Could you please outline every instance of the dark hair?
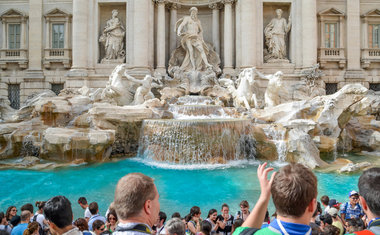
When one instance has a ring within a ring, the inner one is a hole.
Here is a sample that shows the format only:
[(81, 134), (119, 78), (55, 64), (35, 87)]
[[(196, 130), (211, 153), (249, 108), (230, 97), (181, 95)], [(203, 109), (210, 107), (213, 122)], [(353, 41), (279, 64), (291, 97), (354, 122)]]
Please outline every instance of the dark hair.
[(81, 197), (78, 199), (78, 203), (85, 205), (87, 204), (87, 199), (85, 197)]
[(10, 213), (13, 208), (17, 208), (15, 206), (11, 206), (7, 208), (9, 209), (6, 210), (6, 212), (5, 216), (7, 220), (10, 220), (9, 216), (10, 218)]
[(21, 221), (21, 217), (17, 215), (15, 216), (13, 216), (11, 220), (10, 221), (10, 222), (13, 227), (17, 226), (20, 222)]
[(46, 202), (44, 201), (37, 201), (35, 204), (36, 208), (37, 206), (39, 210), (43, 209), (43, 207), (44, 207)]
[(25, 210), (31, 211), (30, 212), (32, 215), (33, 213), (34, 208), (33, 205), (31, 203), (28, 203), (24, 205), (21, 207), (21, 212)]
[(190, 209), (190, 213), (189, 213), (191, 217), (192, 217), (197, 214), (201, 213), (200, 208), (198, 206), (194, 206)]
[(171, 217), (172, 218), (181, 218), (181, 216), (179, 212), (174, 212)]
[(328, 196), (326, 195), (325, 195), (321, 197), (320, 200), (324, 205), (328, 205), (329, 204), (329, 200), (330, 200)]
[(311, 235), (320, 235), (322, 231), (321, 230), (319, 226), (311, 226), (312, 230)]
[(210, 234), (212, 227), (210, 223), (211, 222), (209, 222), (205, 220), (204, 219), (201, 223), (201, 232), (205, 234), (206, 235), (210, 235)]
[(245, 208), (248, 207), (249, 207), (249, 203), (245, 200), (244, 200), (240, 202), (239, 206), (241, 207), (241, 206)]
[(63, 196), (55, 196), (47, 201), (44, 207), (44, 213), (47, 219), (48, 220), (55, 224), (58, 228), (63, 228), (71, 224), (73, 218), (73, 214), (70, 201), (65, 197)]
[(224, 203), (221, 208), (223, 210), (224, 207), (227, 207), (229, 210), (229, 208), (228, 204)]
[(83, 232), (83, 231), (87, 231), (89, 229), (87, 221), (83, 218), (77, 218), (79, 219), (75, 220), (74, 224), (79, 230)]
[(300, 217), (304, 214), (307, 207), (308, 207), (312, 200), (316, 198), (317, 194), (317, 179), (313, 172), (309, 169), (303, 165), (298, 163), (294, 164), (294, 163), (285, 166), (281, 168), (275, 176), (271, 187), (271, 191), (274, 205), (278, 214), (285, 217), (288, 216)]
[(330, 224), (328, 224), (328, 226), (327, 224), (323, 230), (322, 235), (338, 235), (340, 234), (340, 230), (339, 228), (334, 226)]
[(355, 219), (357, 218), (353, 218), (351, 219), (347, 219), (346, 221), (348, 225), (348, 226), (352, 227), (354, 231), (351, 231), (349, 232), (360, 231), (364, 229), (364, 225), (363, 221), (359, 218)]
[(96, 229), (100, 229), (102, 226), (102, 225), (106, 224), (102, 221), (100, 220), (95, 220), (92, 225), (93, 231)]
[(379, 167), (375, 167), (367, 170), (363, 172), (363, 173), (360, 177), (358, 182), (358, 186), (360, 195), (364, 198), (368, 206), (370, 211), (376, 216), (380, 216), (380, 200), (379, 202), (380, 194), (380, 169)]
[(325, 224), (329, 224), (331, 225), (333, 221), (331, 215), (327, 214), (323, 215), (320, 216), (320, 221), (324, 223)]
[(90, 203), (88, 208), (89, 208), (90, 213), (93, 215), (97, 214), (98, 210), (98, 206), (97, 202), (94, 202)]
[(113, 215), (116, 219), (117, 222), (118, 220), (118, 219), (116, 211), (112, 209), (113, 210), (110, 210), (107, 216), (107, 222), (111, 222), (109, 220), (110, 215)]
[(208, 213), (208, 214), (207, 218), (211, 218), (209, 217), (216, 212), (218, 211), (215, 209), (210, 209)]
[(244, 221), (243, 220), (239, 218), (239, 219), (234, 220), (234, 223), (233, 224), (235, 229), (239, 227), (243, 224)]
[(34, 221), (34, 222), (29, 223), (26, 229), (24, 230), (23, 235), (32, 235), (35, 231), (39, 230), (39, 226), (40, 226), (38, 222)]
[(11, 235), (5, 230), (0, 230), (0, 235)]
[(269, 211), (267, 210), (265, 215), (264, 222), (268, 222), (269, 223), (270, 222)]
[(0, 212), (0, 223), (5, 216), (4, 212)]
[(160, 211), (159, 214), (159, 218), (160, 222), (162, 219), (164, 224), (167, 218), (167, 216), (164, 212)]
[(317, 206), (314, 213), (313, 213), (312, 217), (316, 217), (318, 215), (318, 211), (321, 215), (322, 214), (322, 210), (321, 207), (320, 202), (317, 202)]

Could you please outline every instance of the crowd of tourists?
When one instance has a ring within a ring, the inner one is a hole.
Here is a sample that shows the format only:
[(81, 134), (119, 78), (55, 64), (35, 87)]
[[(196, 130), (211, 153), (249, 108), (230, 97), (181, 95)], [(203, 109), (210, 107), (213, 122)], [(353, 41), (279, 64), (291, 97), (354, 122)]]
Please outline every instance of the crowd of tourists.
[[(253, 209), (250, 210), (249, 203), (244, 199), (240, 204), (240, 210), (232, 215), (227, 204), (221, 206), (219, 215), (217, 209), (211, 209), (203, 219), (201, 209), (197, 206), (192, 207), (188, 215), (182, 216), (177, 212), (171, 215), (170, 220), (164, 212), (160, 211), (159, 194), (152, 178), (140, 173), (131, 173), (121, 178), (118, 183), (115, 190), (115, 197), (104, 216), (99, 214), (99, 208), (96, 202), (88, 203), (85, 197), (80, 197), (77, 202), (84, 211), (84, 216), (73, 221), (72, 203), (65, 196), (56, 196), (45, 202), (35, 202), (36, 210), (34, 214), (34, 206), (29, 203), (22, 206), (18, 215), (16, 206), (10, 206), (5, 212), (0, 212), (0, 235), (104, 235), (108, 234), (121, 235), (214, 235), (289, 234), (329, 234), (333, 235), (352, 234), (380, 234), (380, 168), (372, 168), (363, 172), (358, 182), (359, 192), (355, 191), (349, 192), (347, 202), (340, 203), (326, 195), (321, 197), (319, 203), (317, 197), (317, 178), (311, 170), (300, 164), (290, 164), (273, 173), (268, 180), (268, 175), (274, 168), (267, 168), (266, 162), (258, 167), (257, 174), (260, 183), (261, 193)], [(271, 196), (277, 212), (270, 216), (267, 209)]]

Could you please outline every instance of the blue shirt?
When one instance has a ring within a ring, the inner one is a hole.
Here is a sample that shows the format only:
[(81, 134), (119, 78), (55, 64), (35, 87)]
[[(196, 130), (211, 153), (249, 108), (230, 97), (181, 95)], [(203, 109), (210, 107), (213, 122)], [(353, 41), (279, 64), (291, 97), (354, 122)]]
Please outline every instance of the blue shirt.
[(88, 223), (89, 229), (89, 231), (93, 231), (92, 225), (94, 221), (99, 220), (104, 221), (102, 222), (106, 223), (106, 218), (98, 214), (91, 216), (91, 218), (90, 218)]
[(23, 235), (23, 232), (27, 229), (28, 223), (23, 223), (18, 225), (12, 229), (11, 235)]
[(340, 208), (340, 212), (341, 214), (345, 214), (345, 219), (359, 218), (364, 215), (364, 213), (361, 207), (358, 203), (353, 207), (352, 207), (350, 203), (346, 202), (347, 203), (342, 204)]
[[(293, 223), (281, 221), (281, 223), (288, 234), (295, 235), (305, 235), (311, 228), (309, 225)], [(276, 218), (274, 221), (270, 223), (269, 227), (273, 232), (273, 229), (277, 230), (276, 232), (280, 233), (278, 234), (283, 234)]]

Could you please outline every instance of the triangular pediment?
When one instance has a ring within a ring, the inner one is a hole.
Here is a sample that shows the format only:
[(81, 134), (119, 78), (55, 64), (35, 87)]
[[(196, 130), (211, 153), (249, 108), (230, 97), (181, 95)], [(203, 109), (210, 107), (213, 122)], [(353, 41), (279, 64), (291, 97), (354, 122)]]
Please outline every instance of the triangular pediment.
[(337, 16), (344, 16), (344, 12), (343, 12), (338, 9), (334, 8), (330, 8), (325, 10), (324, 10), (318, 13), (318, 15), (322, 15)]
[(70, 16), (72, 15), (60, 9), (56, 8), (52, 10), (45, 14), (45, 18), (46, 16), (49, 17), (65, 16)]
[(368, 12), (361, 16), (366, 17), (380, 17), (380, 11), (379, 9), (375, 9), (373, 10), (372, 10)]
[(1, 14), (1, 17), (16, 17), (27, 16), (22, 12), (17, 10), (12, 8), (13, 9), (10, 9)]

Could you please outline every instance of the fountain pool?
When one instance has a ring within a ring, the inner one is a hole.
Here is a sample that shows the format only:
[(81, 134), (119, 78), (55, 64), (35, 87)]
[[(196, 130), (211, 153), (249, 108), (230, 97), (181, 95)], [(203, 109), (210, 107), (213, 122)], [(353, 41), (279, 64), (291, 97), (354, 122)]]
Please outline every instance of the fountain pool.
[[(260, 162), (254, 160), (248, 161), (233, 161), (226, 165), (217, 164), (207, 165), (179, 165), (155, 162), (141, 158), (132, 158), (114, 162), (102, 163), (76, 166), (47, 171), (17, 170), (0, 170), (0, 211), (5, 211), (9, 205), (15, 205), (18, 209), (24, 204), (29, 202), (34, 203), (40, 200), (46, 200), (55, 195), (65, 195), (72, 203), (75, 218), (83, 217), (83, 211), (76, 202), (80, 196), (86, 196), (89, 202), (98, 201), (100, 208), (100, 213), (104, 214), (109, 204), (113, 199), (115, 186), (119, 178), (130, 172), (141, 172), (154, 178), (160, 195), (161, 210), (166, 212), (168, 216), (177, 210), (183, 217), (193, 205), (199, 205), (203, 213), (202, 217), (206, 216), (209, 209), (214, 208), (220, 211), (220, 207), (224, 202), (229, 204), (232, 212), (235, 213), (239, 208), (240, 200), (247, 199), (252, 208), (259, 195), (260, 190), (256, 174), (257, 167)], [(339, 201), (345, 201), (350, 190), (357, 189), (359, 174), (343, 175), (317, 172), (319, 193), (318, 198), (325, 194), (332, 196)], [(270, 204), (269, 212), (274, 213), (274, 205)], [(270, 163), (276, 168), (281, 164)]]

